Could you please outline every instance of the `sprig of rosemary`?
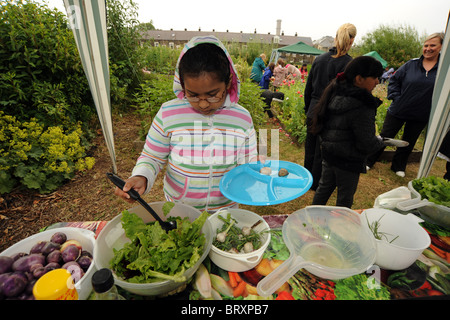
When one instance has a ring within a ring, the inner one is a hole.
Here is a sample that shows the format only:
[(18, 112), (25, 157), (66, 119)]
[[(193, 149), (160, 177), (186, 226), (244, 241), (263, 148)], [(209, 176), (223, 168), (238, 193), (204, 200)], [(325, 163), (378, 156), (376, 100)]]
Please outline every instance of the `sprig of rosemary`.
[(378, 220), (374, 221), (371, 223), (369, 223), (367, 216), (366, 214), (366, 220), (370, 229), (374, 236), (377, 240), (381, 240), (384, 238), (388, 243), (392, 243), (394, 241), (399, 237), (398, 235), (391, 240), (389, 241), (388, 237), (386, 236), (392, 236), (391, 234), (379, 231), (380, 225), (380, 221), (384, 216), (383, 214)]

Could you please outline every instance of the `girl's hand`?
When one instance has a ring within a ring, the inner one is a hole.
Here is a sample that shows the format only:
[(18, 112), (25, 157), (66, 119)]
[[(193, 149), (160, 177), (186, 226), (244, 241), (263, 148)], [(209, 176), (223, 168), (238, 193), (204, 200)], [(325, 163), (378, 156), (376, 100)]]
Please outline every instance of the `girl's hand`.
[(136, 190), (141, 196), (145, 191), (147, 187), (147, 179), (143, 176), (135, 176), (126, 180), (124, 185), (123, 190), (117, 187), (115, 189), (114, 194), (119, 197), (130, 203), (133, 203), (134, 201), (127, 192), (128, 191), (132, 189)]

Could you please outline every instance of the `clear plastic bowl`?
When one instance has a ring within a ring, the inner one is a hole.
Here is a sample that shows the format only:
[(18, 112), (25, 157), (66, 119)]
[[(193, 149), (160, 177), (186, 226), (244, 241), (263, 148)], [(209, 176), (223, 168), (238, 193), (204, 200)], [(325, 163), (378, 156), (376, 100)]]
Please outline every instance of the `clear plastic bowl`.
[[(126, 236), (122, 226), (121, 220), (122, 214), (119, 214), (105, 226), (98, 236), (96, 241), (94, 259), (98, 269), (105, 268), (110, 268), (110, 262), (114, 255), (113, 249), (121, 249), (126, 242), (131, 242)], [(114, 274), (115, 280), (115, 284), (132, 293), (145, 296), (156, 296), (165, 295), (178, 290), (184, 286), (186, 282), (177, 282), (169, 280), (151, 283), (142, 283), (138, 284), (128, 282), (118, 277)], [(205, 236), (206, 241), (204, 247), (203, 254), (194, 266), (187, 270), (184, 275), (188, 281), (195, 273), (200, 265), (207, 256), (210, 250), (212, 242), (212, 231), (210, 223), (207, 219), (202, 230)], [(190, 221), (193, 221), (201, 215), (200, 211), (190, 206), (180, 203), (176, 203), (167, 216), (179, 217), (183, 218), (188, 217)], [(127, 210), (136, 214), (143, 219), (145, 223), (154, 221), (154, 218), (140, 205)], [(162, 209), (165, 202), (148, 203), (160, 216), (164, 220), (164, 215)]]
[(210, 221), (215, 239), (217, 229), (222, 227), (223, 223), (218, 217), (220, 215), (225, 218), (229, 212), (232, 217), (237, 220), (236, 226), (240, 228), (246, 227), (250, 227), (259, 221), (261, 221), (253, 230), (257, 232), (261, 232), (261, 247), (254, 251), (249, 253), (230, 253), (219, 249), (213, 245), (209, 254), (210, 259), (218, 266), (224, 270), (238, 272), (243, 272), (251, 269), (257, 265), (261, 260), (263, 255), (271, 240), (270, 228), (266, 221), (259, 215), (250, 211), (242, 209), (230, 209), (222, 210), (215, 213), (208, 219)]
[(272, 294), (285, 282), (299, 270), (303, 268), (315, 275), (322, 278), (334, 280), (345, 278), (364, 272), (374, 264), (376, 253), (375, 242), (367, 225), (362, 223), (360, 214), (348, 208), (327, 206), (308, 206), (289, 215), (282, 226), (283, 239), (290, 252), (290, 257), (257, 284), (258, 295), (267, 296)]
[[(66, 234), (67, 240), (74, 239), (81, 243), (82, 249), (87, 251), (94, 255), (95, 253), (95, 235), (92, 231), (80, 228), (70, 227), (63, 227), (61, 228), (56, 228), (50, 229), (40, 232), (20, 241), (2, 252), (0, 256), (11, 256), (14, 254), (22, 252), (28, 253), (34, 245), (40, 241), (49, 241), (52, 235), (57, 232), (62, 232)], [(80, 300), (86, 300), (89, 296), (92, 290), (91, 278), (97, 269), (95, 265), (95, 261), (94, 260), (86, 271), (83, 277), (79, 281), (74, 284)]]

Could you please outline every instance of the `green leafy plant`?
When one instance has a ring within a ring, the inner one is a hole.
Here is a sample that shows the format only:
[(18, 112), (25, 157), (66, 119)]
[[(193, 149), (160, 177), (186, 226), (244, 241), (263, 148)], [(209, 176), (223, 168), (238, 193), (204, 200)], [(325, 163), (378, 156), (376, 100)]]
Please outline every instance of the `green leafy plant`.
[(0, 193), (8, 193), (17, 185), (43, 193), (47, 193), (56, 190), (64, 181), (73, 177), (77, 171), (91, 169), (95, 162), (94, 158), (85, 157), (85, 148), (82, 144), (82, 131), (80, 126), (70, 132), (64, 132), (63, 128), (59, 126), (50, 127), (46, 129), (33, 118), (29, 121), (21, 122), (12, 116), (6, 115), (0, 110), (0, 154), (3, 154), (0, 158)]
[(252, 117), (253, 122), (256, 132), (261, 126), (266, 118), (264, 111), (265, 104), (261, 96), (261, 90), (259, 86), (251, 82), (248, 78), (241, 81), (240, 95), (238, 103), (246, 109), (248, 110)]
[(29, 1), (14, 0), (3, 3), (0, 10), (0, 17), (2, 22), (0, 26), (0, 110), (23, 121), (27, 121), (33, 117), (46, 126), (58, 124), (63, 126), (67, 129), (74, 123), (81, 121), (85, 123), (95, 114), (95, 110), (77, 48), (71, 31), (67, 26), (67, 20), (64, 14), (55, 10), (51, 10), (44, 4), (39, 4)]
[(373, 31), (368, 33), (362, 37), (362, 43), (360, 46), (360, 52), (363, 54), (373, 51), (377, 51), (388, 63), (389, 67), (397, 69), (402, 65), (409, 60), (420, 56), (421, 52), (422, 40), (419, 36), (417, 30), (413, 27), (406, 25), (395, 26), (381, 25)]
[(162, 104), (175, 98), (175, 95), (172, 88), (173, 82), (173, 77), (161, 74), (151, 74), (148, 80), (144, 80), (140, 86), (140, 90), (135, 93), (134, 98), (134, 103), (136, 110), (143, 118), (140, 131), (140, 136), (142, 140), (144, 140), (154, 117), (160, 108)]

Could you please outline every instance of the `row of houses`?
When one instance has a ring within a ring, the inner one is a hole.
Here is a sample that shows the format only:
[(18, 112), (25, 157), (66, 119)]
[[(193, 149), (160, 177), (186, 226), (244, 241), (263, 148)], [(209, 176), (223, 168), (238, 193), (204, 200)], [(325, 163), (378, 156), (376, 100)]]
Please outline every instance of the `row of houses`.
[(320, 50), (326, 51), (333, 45), (333, 38), (328, 36), (322, 38), (313, 42), (311, 37), (295, 35), (287, 35), (281, 32), (281, 20), (277, 20), (276, 34), (269, 33), (265, 34), (257, 33), (256, 28), (253, 33), (235, 32), (229, 32), (229, 30), (222, 32), (214, 30), (208, 31), (204, 31), (200, 28), (194, 31), (185, 29), (183, 30), (149, 30), (142, 33), (141, 39), (142, 43), (148, 43), (153, 46), (164, 46), (172, 48), (177, 48), (181, 47), (192, 38), (196, 36), (214, 35), (223, 42), (232, 43), (238, 43), (242, 45), (252, 42), (271, 44), (276, 44), (279, 48), (282, 47), (302, 42), (310, 46), (314, 46)]
[(192, 38), (196, 36), (213, 35), (224, 42), (246, 44), (250, 42), (258, 42), (272, 44), (278, 44), (280, 47), (283, 46), (294, 44), (301, 41), (309, 45), (314, 45), (310, 37), (305, 37), (296, 35), (292, 36), (284, 35), (261, 34), (257, 33), (231, 32), (228, 31), (224, 32), (219, 32), (214, 30), (210, 31), (191, 31), (184, 29), (186, 30), (151, 30), (147, 31), (142, 34), (141, 41), (148, 42), (153, 46), (165, 46), (173, 48), (182, 46)]

